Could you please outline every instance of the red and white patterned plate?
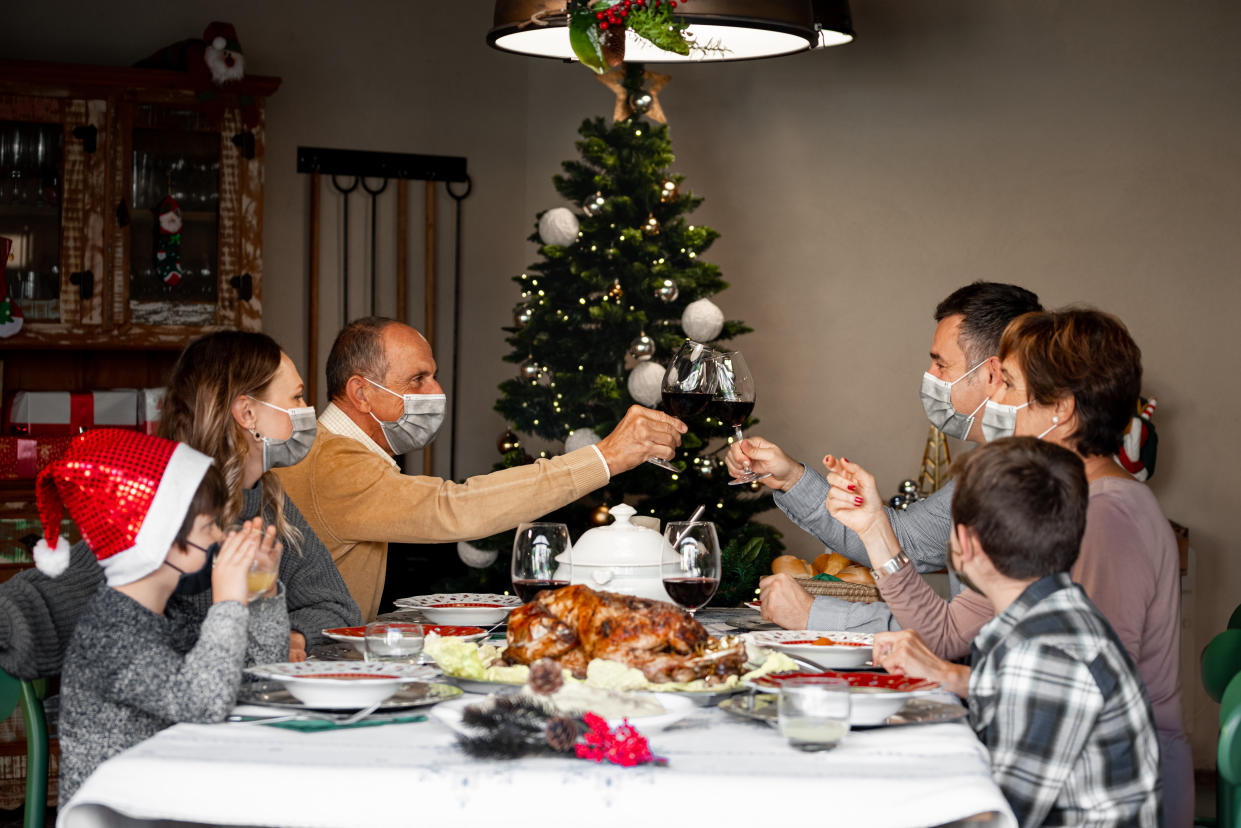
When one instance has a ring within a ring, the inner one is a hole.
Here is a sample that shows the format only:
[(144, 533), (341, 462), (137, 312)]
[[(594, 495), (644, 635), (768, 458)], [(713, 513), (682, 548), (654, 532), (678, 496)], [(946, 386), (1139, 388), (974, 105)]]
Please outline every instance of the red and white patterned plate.
[(466, 624), (489, 625), (500, 623), (511, 610), (523, 603), (517, 596), (492, 594), (466, 593), (428, 595), (397, 599), (393, 602), (397, 607), (420, 610), (430, 622), (437, 624)]
[[(486, 637), (486, 632), (482, 627), (472, 626), (440, 625), (427, 624), (423, 626), (426, 633), (434, 632), (443, 637), (459, 637), (466, 641), (473, 641)], [(325, 636), (334, 640), (351, 644), (360, 652), (365, 652), (365, 626), (326, 629), (322, 631)]]
[(874, 725), (882, 723), (912, 699), (936, 693), (940, 687), (938, 683), (923, 679), (914, 679), (901, 675), (871, 672), (846, 672), (825, 671), (821, 672), (794, 672), (771, 674), (750, 680), (749, 684), (763, 692), (778, 692), (781, 684), (790, 680), (801, 678), (842, 678), (851, 686), (851, 723), (857, 725)]
[[(803, 658), (823, 668), (844, 668), (862, 666), (872, 658), (873, 634), (834, 631), (792, 630), (776, 630), (750, 633), (750, 640), (758, 646)], [(832, 643), (815, 643), (827, 641)]]

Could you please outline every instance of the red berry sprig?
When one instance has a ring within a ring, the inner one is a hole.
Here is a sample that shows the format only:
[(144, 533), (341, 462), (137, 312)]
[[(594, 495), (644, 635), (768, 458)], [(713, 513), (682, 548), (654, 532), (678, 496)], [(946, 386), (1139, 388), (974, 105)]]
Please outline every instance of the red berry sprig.
[[(618, 27), (623, 25), (631, 10), (642, 11), (649, 7), (654, 11), (665, 5), (670, 9), (675, 9), (678, 4), (678, 0), (623, 0), (606, 9), (595, 13), (600, 30), (606, 30), (610, 27)], [(688, 0), (679, 0), (683, 3)]]
[(668, 760), (654, 756), (651, 752), (647, 739), (628, 723), (627, 719), (614, 732), (609, 728), (605, 719), (592, 713), (585, 713), (582, 719), (589, 729), (584, 736), (584, 744), (579, 743), (575, 747), (575, 756), (599, 762), (605, 760), (626, 767), (630, 767), (649, 762), (665, 766)]

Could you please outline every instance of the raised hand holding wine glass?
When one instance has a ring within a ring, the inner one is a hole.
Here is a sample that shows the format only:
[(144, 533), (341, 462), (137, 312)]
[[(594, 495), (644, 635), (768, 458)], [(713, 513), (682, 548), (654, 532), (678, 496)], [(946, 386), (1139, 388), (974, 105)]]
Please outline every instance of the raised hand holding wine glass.
[(513, 546), (511, 575), (514, 588), (519, 598), (524, 602), (532, 600), (538, 592), (568, 586), (572, 577), (571, 543), (567, 526), (562, 523), (535, 522), (521, 524), (517, 529)]
[[(754, 408), (756, 400), (755, 382), (751, 371), (740, 351), (716, 352), (714, 363), (715, 379), (712, 398), (707, 412), (734, 429), (736, 442), (740, 442), (744, 437), (742, 427)], [(728, 485), (739, 485), (770, 477), (769, 473), (759, 474), (752, 471), (747, 464), (744, 473), (730, 481)]]
[[(687, 339), (681, 346), (666, 370), (661, 390), (663, 402), (668, 412), (678, 418), (684, 420), (702, 413), (711, 399), (715, 375), (712, 365), (715, 352), (710, 347), (696, 341)], [(673, 472), (683, 471), (662, 458), (649, 458), (649, 462)]]
[(708, 603), (718, 589), (721, 573), (721, 552), (715, 525), (711, 522), (697, 521), (693, 522), (669, 522), (665, 528), (664, 535), (676, 555), (665, 559), (662, 565), (662, 580), (669, 597), (691, 614)]

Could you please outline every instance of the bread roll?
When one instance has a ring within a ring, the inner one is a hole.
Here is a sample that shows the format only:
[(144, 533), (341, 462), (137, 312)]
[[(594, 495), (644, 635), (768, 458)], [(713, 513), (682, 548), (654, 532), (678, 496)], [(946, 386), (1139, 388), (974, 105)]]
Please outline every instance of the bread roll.
[(847, 566), (852, 565), (852, 561), (842, 555), (833, 552), (819, 555), (814, 561), (812, 565), (814, 575), (826, 573), (832, 575), (836, 575)]
[(841, 580), (852, 583), (871, 586), (875, 586), (875, 582), (869, 569), (863, 566), (856, 564), (851, 564), (834, 574)]
[(797, 556), (791, 555), (783, 555), (776, 558), (772, 564), (772, 570), (774, 574), (779, 574), (783, 573), (794, 577), (814, 575), (813, 570), (810, 564)]

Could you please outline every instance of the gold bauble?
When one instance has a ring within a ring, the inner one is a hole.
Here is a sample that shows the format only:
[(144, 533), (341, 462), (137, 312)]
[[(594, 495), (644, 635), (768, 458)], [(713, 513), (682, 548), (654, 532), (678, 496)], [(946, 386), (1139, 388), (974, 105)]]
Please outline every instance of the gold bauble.
[(599, 505), (593, 512), (591, 516), (591, 521), (594, 526), (605, 526), (611, 522), (610, 507), (605, 503)]

